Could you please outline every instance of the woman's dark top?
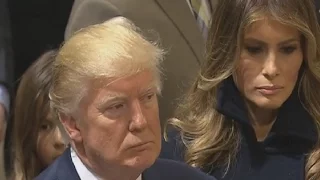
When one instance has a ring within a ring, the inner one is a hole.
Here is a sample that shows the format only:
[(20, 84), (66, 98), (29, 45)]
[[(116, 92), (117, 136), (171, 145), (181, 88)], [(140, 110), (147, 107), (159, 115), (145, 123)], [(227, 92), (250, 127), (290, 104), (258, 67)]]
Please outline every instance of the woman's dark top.
[[(226, 175), (224, 175), (225, 167), (217, 168), (210, 166), (203, 170), (221, 180), (304, 180), (305, 172), (306, 154), (308, 154), (317, 141), (316, 127), (312, 118), (303, 107), (299, 100), (298, 95), (297, 88), (295, 88), (292, 94), (282, 106), (279, 111), (277, 119), (273, 125), (271, 130), (266, 139), (262, 142), (258, 142), (253, 129), (248, 119), (247, 112), (242, 99), (232, 79), (233, 78), (227, 78), (219, 89), (217, 110), (226, 116), (227, 121), (233, 120), (239, 124), (241, 135), (241, 143), (235, 160)], [(183, 161), (183, 156), (184, 148), (176, 132), (169, 132), (169, 142), (163, 142), (162, 151), (159, 157)]]

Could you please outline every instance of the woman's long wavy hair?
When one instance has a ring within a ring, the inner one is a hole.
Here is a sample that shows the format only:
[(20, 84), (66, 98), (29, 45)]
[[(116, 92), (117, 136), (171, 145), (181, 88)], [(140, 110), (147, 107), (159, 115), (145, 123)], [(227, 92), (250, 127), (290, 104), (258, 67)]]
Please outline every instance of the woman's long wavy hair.
[(12, 142), (12, 147), (13, 169), (10, 175), (9, 179), (16, 180), (30, 180), (35, 178), (43, 169), (39, 159), (36, 154), (37, 140), (40, 127), (44, 119), (46, 118), (50, 111), (50, 103), (48, 95), (52, 78), (52, 66), (56, 52), (53, 50), (45, 53), (36, 61), (31, 65), (23, 75), (17, 90), (14, 107), (14, 116)]
[[(235, 67), (235, 59), (239, 59), (239, 51), (242, 46), (244, 33), (249, 26), (256, 21), (267, 16), (287, 25), (291, 26), (299, 30), (303, 36), (304, 64), (304, 71), (299, 86), (304, 106), (312, 116), (318, 129), (318, 135), (320, 131), (320, 31), (319, 24), (318, 24), (313, 0), (218, 0), (217, 7), (214, 11), (212, 17), (213, 17), (206, 48), (206, 61), (202, 65), (200, 73), (189, 92), (186, 95), (177, 110), (176, 118), (168, 120), (168, 125), (175, 127), (180, 131), (182, 140), (186, 146), (185, 159), (187, 163), (195, 167), (204, 168), (213, 165), (213, 167), (226, 167), (226, 172), (235, 159), (239, 147), (240, 139), (239, 128), (234, 121), (225, 121), (225, 116), (214, 110), (217, 103), (217, 91), (221, 82), (233, 74)], [(308, 157), (305, 169), (307, 180), (316, 180), (320, 179), (320, 153), (319, 144), (318, 142)]]

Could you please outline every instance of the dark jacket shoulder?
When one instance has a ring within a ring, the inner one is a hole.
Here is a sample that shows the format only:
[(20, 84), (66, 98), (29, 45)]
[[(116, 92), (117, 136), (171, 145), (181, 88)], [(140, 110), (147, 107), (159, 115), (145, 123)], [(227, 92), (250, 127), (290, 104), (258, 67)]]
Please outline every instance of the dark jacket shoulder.
[(163, 180), (161, 179), (171, 180), (216, 180), (214, 177), (206, 174), (197, 169), (190, 166), (184, 163), (167, 159), (157, 159), (155, 163), (143, 173), (143, 180)]
[(180, 133), (176, 130), (173, 129), (167, 132), (167, 137), (169, 137), (165, 140), (164, 138), (162, 141), (162, 146), (161, 151), (159, 157), (163, 159), (169, 159), (177, 161), (184, 162), (184, 155), (185, 147), (181, 139)]
[[(142, 175), (144, 180), (181, 180), (216, 180), (211, 176), (207, 175), (199, 170), (192, 167), (184, 163), (179, 162), (171, 160), (161, 159), (157, 159), (153, 165), (149, 168), (144, 171)], [(76, 170), (72, 162), (69, 149), (67, 149), (58, 159), (38, 176), (34, 180), (80, 180)]]
[(40, 175), (35, 178), (35, 180), (80, 180), (80, 178), (72, 162), (70, 151), (69, 147), (62, 155), (58, 158), (47, 168), (42, 172), (41, 171)]

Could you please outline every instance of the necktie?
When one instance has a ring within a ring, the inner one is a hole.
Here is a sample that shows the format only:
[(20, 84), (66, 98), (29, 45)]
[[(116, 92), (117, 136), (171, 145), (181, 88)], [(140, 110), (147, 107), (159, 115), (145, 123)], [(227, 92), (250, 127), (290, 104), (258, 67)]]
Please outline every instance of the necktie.
[(209, 1), (210, 0), (187, 0), (188, 3), (195, 17), (199, 27), (202, 34), (205, 39), (207, 38), (208, 30), (210, 26), (211, 14), (211, 5)]

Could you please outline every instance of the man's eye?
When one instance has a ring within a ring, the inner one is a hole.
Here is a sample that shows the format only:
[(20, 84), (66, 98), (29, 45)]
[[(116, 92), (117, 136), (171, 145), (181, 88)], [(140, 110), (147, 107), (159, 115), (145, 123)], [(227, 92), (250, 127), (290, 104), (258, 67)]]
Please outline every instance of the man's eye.
[(124, 104), (117, 104), (113, 105), (107, 108), (108, 111), (118, 110), (123, 108), (124, 106)]
[(119, 105), (115, 105), (114, 108), (117, 109), (123, 108), (123, 104), (117, 104)]
[(150, 100), (156, 95), (152, 93), (153, 94), (149, 94), (145, 97), (149, 100)]
[(145, 95), (140, 99), (145, 102), (149, 102), (154, 98), (156, 94), (154, 93), (150, 93)]

